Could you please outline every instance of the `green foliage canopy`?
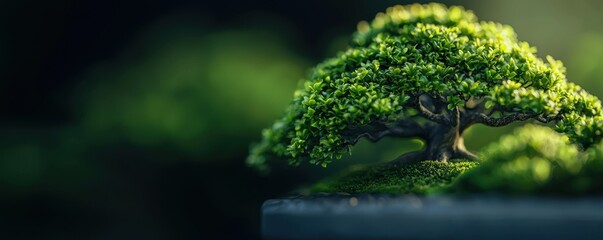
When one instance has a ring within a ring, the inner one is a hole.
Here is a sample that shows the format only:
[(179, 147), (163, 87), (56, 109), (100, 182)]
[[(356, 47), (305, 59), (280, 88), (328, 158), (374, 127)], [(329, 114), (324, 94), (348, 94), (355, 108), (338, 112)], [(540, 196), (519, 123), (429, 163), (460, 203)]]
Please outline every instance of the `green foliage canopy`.
[[(264, 130), (262, 141), (253, 147), (247, 163), (263, 169), (271, 159), (288, 159), (290, 164), (297, 165), (306, 160), (313, 164), (325, 166), (335, 159), (340, 159), (359, 138), (366, 135), (348, 136), (349, 129), (359, 129), (377, 122), (387, 125), (400, 124), (413, 128), (432, 127), (446, 122), (437, 116), (457, 111), (461, 119), (460, 132), (473, 124), (480, 123), (492, 126), (499, 126), (520, 120), (534, 119), (544, 122), (556, 122), (555, 129), (564, 133), (573, 141), (586, 148), (602, 138), (603, 120), (600, 101), (574, 84), (567, 81), (562, 63), (548, 56), (543, 60), (535, 55), (536, 49), (525, 42), (520, 42), (512, 28), (498, 23), (478, 21), (473, 12), (454, 6), (449, 8), (440, 4), (415, 5), (390, 7), (385, 13), (379, 13), (371, 23), (360, 21), (350, 48), (316, 66), (302, 88), (296, 91), (292, 102), (282, 118), (276, 121), (272, 127)], [(420, 99), (425, 95), (437, 105), (432, 111), (426, 110)], [(408, 132), (402, 132), (397, 137), (416, 137)]]

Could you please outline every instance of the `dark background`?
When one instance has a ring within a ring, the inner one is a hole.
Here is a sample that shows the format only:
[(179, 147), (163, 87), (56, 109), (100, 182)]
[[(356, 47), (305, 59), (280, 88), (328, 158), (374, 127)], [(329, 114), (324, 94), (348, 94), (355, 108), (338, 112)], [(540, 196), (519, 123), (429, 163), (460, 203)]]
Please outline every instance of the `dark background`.
[[(259, 239), (260, 205), (268, 198), (280, 197), (352, 163), (388, 160), (417, 144), (409, 141), (388, 140), (375, 145), (362, 142), (355, 148), (353, 157), (333, 164), (327, 170), (320, 167), (280, 168), (265, 177), (246, 167), (244, 163), (250, 143), (259, 140), (261, 129), (268, 126), (282, 113), (298, 84), (310, 67), (344, 49), (358, 21), (371, 19), (377, 13), (392, 5), (411, 3), (407, 1), (195, 1), (26, 1), (0, 2), (0, 233), (10, 239)], [(603, 19), (599, 11), (602, 5), (596, 1), (509, 1), (449, 1), (474, 10), (480, 19), (497, 21), (513, 26), (521, 39), (539, 48), (540, 57), (549, 54), (567, 63), (569, 78), (599, 96), (603, 96)], [(479, 129), (467, 134), (468, 145), (474, 152), (512, 127), (493, 130)]]

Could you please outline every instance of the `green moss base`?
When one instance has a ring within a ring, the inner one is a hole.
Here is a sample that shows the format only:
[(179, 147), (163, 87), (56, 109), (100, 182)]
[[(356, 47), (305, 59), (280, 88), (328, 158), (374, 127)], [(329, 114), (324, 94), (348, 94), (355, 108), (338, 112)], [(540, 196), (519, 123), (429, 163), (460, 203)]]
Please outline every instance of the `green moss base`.
[(465, 161), (452, 162), (446, 163), (434, 161), (425, 161), (414, 164), (394, 167), (386, 164), (376, 165), (356, 165), (352, 166), (338, 174), (320, 181), (309, 187), (310, 193), (326, 192), (328, 193), (343, 192), (352, 194), (355, 193), (378, 193), (401, 194), (408, 193), (421, 194), (425, 194), (433, 192), (443, 187), (450, 185), (453, 180), (462, 173), (478, 165), (478, 163)]

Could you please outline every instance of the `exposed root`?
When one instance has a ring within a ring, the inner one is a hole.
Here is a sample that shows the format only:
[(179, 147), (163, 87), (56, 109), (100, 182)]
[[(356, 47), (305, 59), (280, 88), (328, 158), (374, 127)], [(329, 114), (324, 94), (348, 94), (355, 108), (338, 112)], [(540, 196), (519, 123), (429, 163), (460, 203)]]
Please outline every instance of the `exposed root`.
[(416, 151), (414, 152), (410, 152), (402, 155), (396, 159), (391, 161), (390, 164), (395, 167), (399, 166), (404, 165), (415, 163), (426, 160), (427, 155), (426, 151)]
[[(430, 159), (428, 152), (424, 150), (422, 151), (417, 151), (406, 153), (397, 158), (393, 160), (389, 163), (392, 167), (398, 167), (404, 165), (413, 164), (419, 162), (428, 160), (432, 160), (444, 162), (448, 162), (449, 160), (458, 159), (465, 159), (471, 161), (477, 161), (478, 157), (474, 154), (466, 150), (461, 150), (456, 152), (452, 154), (440, 154), (441, 159)], [(451, 157), (445, 157), (447, 156), (453, 156)]]
[(459, 150), (461, 151), (457, 151), (454, 155), (453, 158), (460, 159), (464, 159), (472, 161), (477, 161), (478, 159), (478, 157), (474, 154), (468, 151), (464, 150)]

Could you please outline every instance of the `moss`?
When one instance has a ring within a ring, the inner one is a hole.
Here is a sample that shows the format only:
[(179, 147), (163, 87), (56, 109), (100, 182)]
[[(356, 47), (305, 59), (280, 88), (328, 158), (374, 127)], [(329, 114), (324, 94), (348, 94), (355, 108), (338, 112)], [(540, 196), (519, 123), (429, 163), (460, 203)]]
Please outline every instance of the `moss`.
[(400, 194), (404, 193), (425, 194), (433, 192), (448, 185), (463, 172), (477, 166), (476, 162), (461, 161), (448, 163), (433, 161), (424, 161), (418, 163), (396, 167), (387, 164), (373, 165), (356, 165), (352, 166), (338, 174), (319, 181), (309, 188), (311, 193), (324, 192), (333, 193), (337, 192), (356, 193), (379, 193)]

